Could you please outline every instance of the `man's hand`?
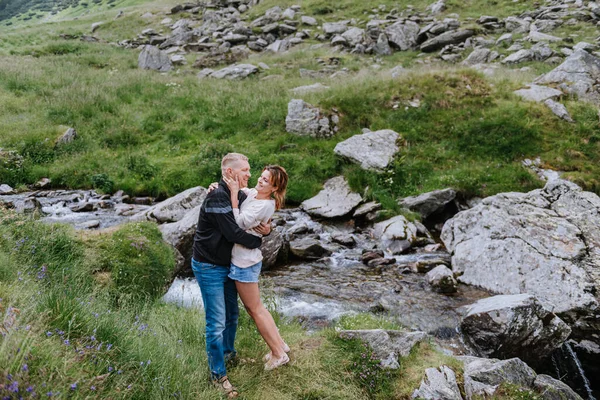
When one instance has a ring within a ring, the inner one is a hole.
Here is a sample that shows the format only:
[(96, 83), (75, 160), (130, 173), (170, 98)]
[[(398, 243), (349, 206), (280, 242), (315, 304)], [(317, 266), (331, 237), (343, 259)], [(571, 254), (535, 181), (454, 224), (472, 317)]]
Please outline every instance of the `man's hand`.
[(270, 234), (271, 232), (271, 220), (270, 220), (266, 223), (261, 223), (260, 225), (253, 229), (256, 232), (264, 236), (266, 236)]

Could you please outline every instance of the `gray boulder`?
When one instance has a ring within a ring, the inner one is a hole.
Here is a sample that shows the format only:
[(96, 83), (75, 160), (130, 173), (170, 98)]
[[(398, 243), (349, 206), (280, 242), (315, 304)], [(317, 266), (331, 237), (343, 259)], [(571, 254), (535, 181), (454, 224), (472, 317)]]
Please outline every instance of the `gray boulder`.
[(483, 64), (488, 62), (491, 54), (492, 54), (491, 50), (484, 48), (478, 48), (473, 50), (469, 55), (462, 63), (466, 65), (470, 65)]
[(437, 15), (441, 13), (446, 10), (446, 7), (445, 0), (439, 0), (427, 6), (426, 10), (430, 12), (431, 15)]
[(600, 59), (583, 50), (578, 50), (571, 55), (561, 64), (553, 70), (541, 76), (535, 80), (535, 83), (542, 84), (560, 84), (561, 89), (565, 90), (569, 93), (575, 94), (582, 98), (596, 102), (600, 101), (600, 96), (598, 93), (596, 85), (600, 78)]
[(387, 27), (384, 32), (387, 36), (390, 45), (398, 50), (403, 51), (413, 49), (417, 47), (417, 37), (420, 30), (419, 26), (417, 23), (410, 21), (403, 22), (399, 21)]
[(420, 50), (424, 52), (431, 52), (439, 50), (448, 45), (458, 44), (463, 42), (470, 37), (474, 35), (474, 31), (467, 29), (468, 30), (450, 31), (445, 32), (426, 41), (420, 46)]
[(345, 39), (347, 43), (350, 47), (354, 47), (360, 44), (364, 41), (365, 37), (365, 33), (364, 29), (359, 28), (353, 27), (343, 32), (341, 36)]
[(527, 101), (543, 102), (549, 99), (556, 99), (564, 94), (559, 90), (545, 86), (536, 85), (532, 84), (526, 89), (522, 89), (512, 92)]
[(133, 220), (148, 220), (160, 223), (165, 223), (176, 222), (180, 220), (192, 209), (203, 203), (207, 193), (207, 189), (199, 186), (191, 188), (157, 204), (142, 212), (133, 217)]
[(286, 131), (295, 134), (302, 136), (321, 137), (329, 137), (336, 131), (330, 125), (330, 120), (320, 109), (309, 104), (299, 99), (292, 99), (288, 104), (288, 113), (286, 117)]
[(181, 253), (185, 260), (183, 267), (190, 266), (193, 251), (194, 237), (199, 215), (201, 204), (186, 213), (181, 219), (176, 222), (163, 224), (158, 227), (162, 234), (163, 240), (171, 245)]
[(359, 339), (369, 346), (372, 350), (375, 357), (380, 360), (380, 367), (388, 369), (399, 369), (399, 365), (398, 358), (408, 356), (413, 347), (427, 338), (427, 334), (423, 332), (407, 332), (392, 330), (374, 329), (372, 330), (345, 330), (340, 332), (339, 335), (342, 339), (352, 340), (353, 339)]
[(256, 73), (259, 71), (258, 67), (251, 64), (236, 64), (224, 68), (220, 70), (214, 72), (210, 74), (210, 77), (218, 79), (238, 80), (246, 78), (251, 75)]
[(6, 184), (1, 184), (0, 187), (0, 195), (8, 195), (13, 194), (15, 193), (14, 189), (10, 186)]
[(318, 259), (332, 254), (331, 250), (326, 246), (320, 240), (313, 237), (305, 237), (290, 241), (290, 252), (295, 256), (302, 259)]
[(363, 134), (355, 135), (344, 141), (337, 144), (334, 149), (334, 153), (361, 165), (362, 169), (380, 171), (388, 167), (399, 149), (397, 142), (400, 137), (399, 134), (391, 130), (387, 129), (388, 130), (370, 131)]
[(347, 182), (343, 176), (338, 176), (327, 181), (324, 185), (324, 189), (316, 196), (303, 202), (300, 207), (313, 216), (327, 218), (336, 218), (345, 216), (348, 214), (362, 202), (362, 198), (359, 194), (352, 192)]
[(582, 400), (582, 398), (566, 384), (547, 375), (540, 374), (536, 378), (532, 386), (541, 394), (542, 399), (547, 400)]
[(323, 30), (325, 34), (329, 37), (339, 34), (343, 33), (348, 29), (347, 22), (335, 22), (331, 23), (324, 23), (323, 26)]
[(284, 237), (278, 229), (273, 229), (271, 234), (262, 238), (262, 243), (260, 249), (263, 256), (262, 265), (263, 270), (267, 270), (270, 269), (276, 265), (280, 253), (285, 243)]
[(77, 137), (78, 136), (76, 130), (73, 128), (68, 128), (61, 136), (57, 141), (56, 143), (57, 145), (66, 144), (73, 142)]
[(511, 54), (502, 60), (502, 64), (516, 64), (534, 60), (535, 54), (532, 50), (528, 49), (521, 49)]
[(399, 254), (410, 248), (415, 242), (417, 238), (418, 229), (414, 224), (410, 222), (401, 214), (390, 219), (378, 223), (374, 225), (373, 232), (373, 237), (381, 243), (379, 247), (391, 254)]
[(392, 49), (389, 43), (388, 37), (383, 33), (381, 33), (378, 38), (376, 44), (374, 45), (373, 50), (376, 54), (381, 55), (391, 55), (392, 53)]
[(399, 205), (412, 211), (419, 213), (424, 219), (436, 212), (443, 210), (445, 206), (454, 201), (456, 197), (456, 192), (450, 188), (439, 190), (437, 190), (416, 196), (407, 197), (399, 200)]
[(512, 16), (506, 18), (504, 22), (505, 22), (505, 26), (506, 30), (514, 34), (524, 33), (528, 33), (530, 30), (531, 22), (529, 21)]
[(573, 336), (585, 337), (587, 333), (600, 330), (600, 321), (598, 317), (600, 288), (600, 197), (593, 193), (583, 191), (573, 183), (559, 179), (548, 182), (544, 188), (525, 193), (503, 193), (486, 198), (473, 208), (461, 212), (445, 223), (440, 237), (452, 256), (452, 266), (460, 281), (503, 294), (527, 293), (534, 296), (572, 327), (577, 326)]
[(330, 88), (320, 83), (315, 83), (315, 84), (303, 86), (291, 89), (292, 92), (296, 95), (301, 95), (309, 93), (325, 91), (326, 90)]
[(437, 291), (441, 293), (454, 293), (457, 291), (457, 287), (458, 283), (454, 276), (453, 272), (447, 266), (443, 265), (439, 265), (433, 269), (426, 274), (426, 278), (429, 284)]
[(316, 19), (312, 17), (308, 16), (302, 16), (301, 19), (301, 23), (305, 25), (314, 26), (316, 26), (318, 23)]
[(463, 400), (456, 379), (456, 375), (452, 369), (444, 365), (442, 365), (439, 369), (433, 368), (429, 368), (425, 370), (426, 377), (421, 381), (419, 389), (415, 390), (412, 395), (412, 399), (439, 400)]
[(545, 358), (562, 345), (571, 333), (571, 329), (557, 316), (543, 307), (536, 298), (527, 294), (517, 295), (500, 295), (480, 300), (469, 307), (467, 314), (461, 322), (461, 329), (466, 341), (475, 351), (477, 355), (484, 357), (491, 357), (503, 359), (519, 357), (530, 365), (537, 365)]
[(514, 358), (507, 360), (488, 359), (466, 356), (461, 356), (457, 358), (464, 362), (464, 388), (468, 399), (472, 399), (474, 396), (485, 397), (492, 396), (501, 383), (508, 383), (522, 387), (531, 388), (536, 377), (536, 372), (518, 358)]
[(267, 46), (266, 51), (269, 51), (275, 53), (282, 53), (288, 50), (291, 46), (291, 44), (289, 40), (285, 39), (281, 40), (277, 40), (271, 44)]
[(555, 115), (564, 120), (568, 122), (574, 122), (569, 113), (564, 105), (555, 101), (551, 99), (547, 99), (544, 103)]
[(562, 38), (546, 34), (541, 32), (535, 31), (531, 31), (529, 35), (527, 36), (527, 40), (528, 40), (532, 42), (558, 42), (562, 41)]
[(155, 70), (162, 72), (169, 72), (172, 68), (172, 63), (167, 53), (158, 49), (156, 46), (146, 45), (142, 50), (138, 58), (138, 67), (142, 69), (146, 69)]

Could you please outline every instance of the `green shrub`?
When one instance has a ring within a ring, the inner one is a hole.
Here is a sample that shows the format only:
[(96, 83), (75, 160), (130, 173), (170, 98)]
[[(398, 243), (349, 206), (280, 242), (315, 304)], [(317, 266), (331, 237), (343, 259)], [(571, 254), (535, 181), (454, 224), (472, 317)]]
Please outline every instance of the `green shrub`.
[(111, 272), (116, 291), (116, 297), (120, 299), (129, 298), (153, 298), (162, 295), (166, 286), (171, 280), (175, 264), (175, 258), (174, 253), (170, 246), (163, 241), (161, 234), (156, 225), (149, 223), (131, 223), (123, 226), (113, 234), (104, 256)]
[(112, 193), (114, 187), (114, 183), (107, 174), (101, 173), (100, 174), (96, 174), (91, 177), (91, 180), (94, 188), (99, 190), (105, 193)]
[(49, 140), (41, 141), (35, 138), (30, 138), (23, 143), (20, 149), (20, 153), (25, 157), (31, 162), (35, 164), (43, 164), (48, 163), (53, 161), (55, 157), (54, 146)]

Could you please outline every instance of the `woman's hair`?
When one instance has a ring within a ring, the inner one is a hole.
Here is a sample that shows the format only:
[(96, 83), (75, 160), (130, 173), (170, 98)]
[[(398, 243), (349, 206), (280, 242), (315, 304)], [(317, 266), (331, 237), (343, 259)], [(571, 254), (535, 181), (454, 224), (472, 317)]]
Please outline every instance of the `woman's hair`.
[(278, 165), (268, 165), (262, 170), (264, 171), (266, 170), (270, 172), (271, 176), (271, 185), (275, 187), (276, 191), (272, 194), (275, 200), (276, 205), (276, 209), (280, 209), (283, 207), (285, 198), (286, 190), (288, 182), (288, 176), (286, 170), (282, 167)]

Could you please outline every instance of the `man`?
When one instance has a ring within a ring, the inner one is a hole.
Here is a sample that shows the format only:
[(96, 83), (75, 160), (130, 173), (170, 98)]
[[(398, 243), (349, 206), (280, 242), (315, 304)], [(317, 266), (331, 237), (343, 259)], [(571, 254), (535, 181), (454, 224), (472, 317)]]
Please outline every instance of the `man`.
[[(261, 238), (243, 231), (237, 224), (234, 217), (229, 189), (222, 178), (217, 188), (208, 194), (202, 205), (194, 238), (192, 269), (200, 287), (205, 310), (206, 328), (206, 348), (211, 378), (214, 384), (232, 399), (238, 394), (227, 378), (225, 362), (236, 356), (234, 344), (239, 314), (235, 282), (228, 278), (233, 244), (237, 243), (251, 249), (261, 247)], [(251, 174), (247, 156), (236, 153), (229, 153), (223, 157), (221, 165), (223, 177), (237, 179), (242, 187), (246, 187)], [(263, 224), (255, 230), (265, 236), (270, 233), (270, 225)], [(238, 197), (240, 204), (246, 199), (246, 195), (240, 191)]]

